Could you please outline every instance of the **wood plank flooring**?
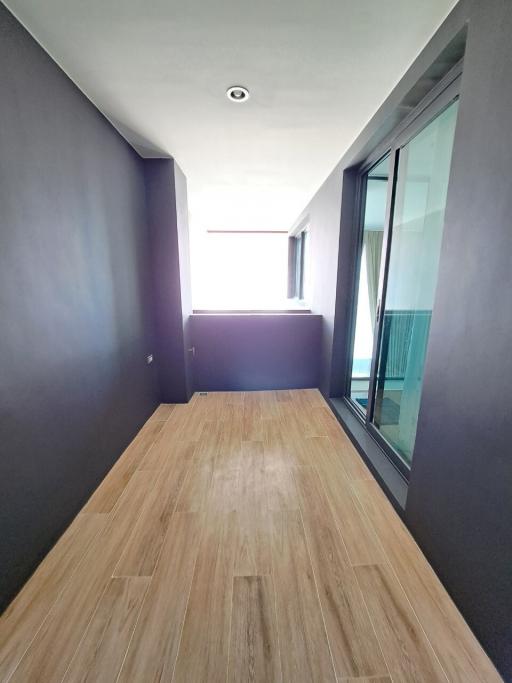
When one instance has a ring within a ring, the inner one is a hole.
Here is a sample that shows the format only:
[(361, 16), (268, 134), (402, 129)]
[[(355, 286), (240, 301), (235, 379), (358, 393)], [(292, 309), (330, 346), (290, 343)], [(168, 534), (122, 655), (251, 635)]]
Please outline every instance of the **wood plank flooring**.
[(357, 683), (495, 683), (501, 679), (413, 540), (316, 390), (195, 394), (188, 405), (161, 405), (134, 439), (80, 513), (0, 619), (0, 682), (205, 683), (304, 683), (308, 682)]

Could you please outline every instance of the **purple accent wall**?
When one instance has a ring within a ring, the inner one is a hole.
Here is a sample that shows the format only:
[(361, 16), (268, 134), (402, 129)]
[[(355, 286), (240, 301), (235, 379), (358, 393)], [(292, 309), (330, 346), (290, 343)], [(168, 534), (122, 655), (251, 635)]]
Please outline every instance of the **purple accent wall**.
[(5, 607), (63, 531), (159, 402), (155, 365), (146, 365), (146, 355), (152, 352), (149, 244), (146, 221), (144, 162), (0, 3), (0, 471), (0, 609)]
[(191, 393), (191, 380), (188, 355), (189, 341), (188, 320), (191, 310), (187, 197), (186, 179), (175, 161), (171, 159), (149, 159), (144, 161), (146, 181), (147, 210), (152, 254), (152, 282), (153, 288), (152, 307), (155, 324), (155, 362), (158, 369), (160, 393), (162, 402), (180, 403), (189, 401)]
[(321, 340), (321, 316), (309, 314), (194, 314), (190, 320), (192, 342), (196, 350), (193, 363), (194, 386), (197, 391), (254, 390), (318, 387), (319, 356)]

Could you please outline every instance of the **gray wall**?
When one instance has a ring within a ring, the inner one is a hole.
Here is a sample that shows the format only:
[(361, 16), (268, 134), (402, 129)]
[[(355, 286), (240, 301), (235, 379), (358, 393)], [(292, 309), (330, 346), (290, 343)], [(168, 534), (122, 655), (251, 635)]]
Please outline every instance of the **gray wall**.
[[(337, 291), (334, 305), (331, 294), (321, 293), (311, 309), (335, 317), (334, 334), (324, 337), (321, 372), (323, 390), (340, 397), (346, 370), (347, 332), (352, 303), (357, 227), (354, 218), (355, 167), (407, 116), (408, 105), (414, 106), (433, 83), (444, 62), (456, 59), (467, 34), (467, 40), (437, 292), (435, 300), (414, 458), (404, 519), (467, 620), (506, 680), (512, 681), (512, 412), (512, 353), (512, 307), (508, 298), (512, 288), (512, 195), (510, 191), (512, 86), (512, 5), (508, 0), (468, 1), (458, 5), (344, 157), (302, 215), (311, 215), (311, 230), (322, 233), (312, 254), (323, 272), (321, 285)], [(325, 267), (328, 246), (339, 239), (337, 272)], [(341, 215), (338, 219), (341, 192)]]
[(319, 316), (308, 314), (195, 314), (190, 319), (192, 341), (195, 347), (195, 357), (193, 363), (194, 384), (197, 391), (254, 390), (318, 387), (318, 376), (321, 329), (321, 320)]
[(0, 5), (0, 498), (0, 607), (4, 607), (74, 516), (158, 402), (156, 366), (146, 366), (146, 355), (154, 350), (150, 340), (149, 259), (145, 209), (143, 162), (5, 9)]
[(181, 296), (181, 319), (183, 335), (185, 385), (186, 401), (190, 398), (193, 391), (193, 365), (191, 353), (192, 343), (191, 339), (190, 318), (192, 314), (191, 269), (190, 256), (190, 250), (187, 185), (186, 177), (176, 162), (174, 166), (176, 206), (176, 219), (179, 261), (180, 288)]
[(186, 178), (173, 159), (150, 159), (144, 161), (146, 174), (146, 191), (152, 258), (153, 305), (156, 338), (155, 351), (159, 372), (160, 394), (162, 401), (174, 403), (188, 402), (191, 392), (191, 381), (187, 351), (189, 347), (188, 317), (191, 312)]
[(325, 397), (330, 394), (331, 363), (333, 343), (338, 257), (338, 251), (342, 182), (342, 168), (339, 164), (325, 182), (297, 220), (296, 226), (309, 225), (309, 243), (312, 285), (312, 299), (310, 306), (313, 313), (322, 316), (322, 330), (318, 384)]
[(512, 163), (512, 2), (496, 0), (475, 4), (471, 12), (448, 199), (436, 299), (434, 307), (419, 422), (405, 518), (456, 602), (507, 680), (512, 680), (512, 306), (512, 200), (510, 170)]

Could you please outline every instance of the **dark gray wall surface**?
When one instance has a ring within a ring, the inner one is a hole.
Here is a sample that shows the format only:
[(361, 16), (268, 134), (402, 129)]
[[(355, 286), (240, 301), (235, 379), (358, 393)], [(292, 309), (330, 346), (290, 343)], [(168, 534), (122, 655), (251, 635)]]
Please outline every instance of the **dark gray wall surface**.
[(319, 362), (319, 386), (324, 396), (329, 396), (330, 392), (331, 364), (334, 327), (339, 234), (342, 182), (342, 168), (339, 164), (322, 186), (298, 219), (297, 225), (309, 225), (309, 255), (312, 272), (313, 292), (313, 299), (310, 303), (312, 312), (322, 316), (322, 335)]
[(4, 607), (74, 516), (158, 402), (155, 366), (146, 366), (145, 355), (153, 351), (149, 335), (149, 268), (142, 161), (4, 7), (0, 5), (0, 476), (0, 608)]
[(193, 364), (194, 386), (197, 391), (261, 390), (269, 389), (310, 388), (318, 386), (318, 364), (321, 336), (321, 317), (309, 314), (195, 314), (190, 318), (192, 340), (196, 351)]
[(190, 260), (190, 251), (187, 184), (186, 178), (176, 161), (174, 165), (177, 226), (177, 230), (181, 302), (181, 311), (183, 335), (185, 384), (186, 399), (189, 399), (193, 391), (193, 366), (191, 352), (192, 343), (191, 339), (190, 320), (192, 313), (191, 273)]
[(446, 214), (444, 236), (417, 435), (406, 513), (407, 521), (433, 565), (506, 680), (512, 681), (512, 303), (512, 198), (510, 172), (512, 161), (512, 3), (502, 0), (490, 0), (484, 3), (475, 2), (470, 16), (468, 36)]
[[(318, 230), (314, 207), (326, 203), (322, 210), (329, 219), (319, 230), (332, 233), (326, 245), (339, 235), (338, 272), (323, 269), (322, 284), (334, 289), (337, 285), (335, 335), (326, 337), (321, 370), (322, 388), (339, 397), (343, 391), (348, 323), (351, 314), (357, 227), (354, 223), (354, 169), (382, 142), (393, 128), (407, 120), (407, 103), (414, 104), (437, 69), (431, 65), (450, 44), (448, 55), (456, 59), (462, 39), (467, 39), (438, 284), (432, 323), (414, 458), (404, 518), (459, 608), (506, 680), (512, 682), (512, 354), (512, 307), (508, 298), (512, 288), (512, 197), (509, 170), (512, 164), (511, 114), (512, 110), (512, 3), (504, 0), (468, 0), (459, 4), (349, 150), (299, 220), (310, 214), (312, 231)], [(313, 303), (312, 312), (325, 312), (324, 304)], [(327, 255), (322, 247), (322, 253), (312, 252), (320, 264)], [(332, 298), (320, 295), (331, 313)], [(332, 344), (334, 354), (332, 365), (327, 345)], [(341, 218), (337, 218), (341, 193)]]
[(186, 181), (181, 171), (172, 159), (145, 159), (148, 220), (151, 238), (153, 289), (153, 304), (156, 340), (155, 350), (159, 373), (160, 393), (162, 401), (173, 403), (187, 402), (191, 394), (191, 383), (187, 353), (189, 337), (188, 326), (188, 317), (191, 312), (188, 233)]

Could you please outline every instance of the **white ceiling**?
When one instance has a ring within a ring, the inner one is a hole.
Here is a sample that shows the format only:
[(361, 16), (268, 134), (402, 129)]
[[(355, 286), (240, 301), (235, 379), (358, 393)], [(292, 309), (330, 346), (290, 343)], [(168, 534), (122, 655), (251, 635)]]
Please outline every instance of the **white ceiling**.
[[(67, 73), (143, 156), (173, 155), (188, 177), (190, 215), (196, 229), (287, 229), (455, 4), (453, 0), (9, 0), (5, 3)], [(237, 83), (249, 87), (252, 98), (245, 104), (231, 104), (224, 95), (226, 88)]]

